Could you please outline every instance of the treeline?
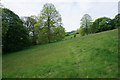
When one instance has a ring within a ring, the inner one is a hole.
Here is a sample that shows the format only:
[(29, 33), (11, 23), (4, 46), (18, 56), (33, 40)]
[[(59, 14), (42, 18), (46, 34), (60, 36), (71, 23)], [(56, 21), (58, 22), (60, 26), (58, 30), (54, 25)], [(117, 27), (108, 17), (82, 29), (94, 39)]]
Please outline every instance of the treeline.
[(6, 8), (2, 8), (2, 45), (3, 53), (7, 53), (16, 51), (21, 50), (25, 48), (26, 48), (31, 45), (42, 44), (49, 43), (61, 40), (64, 38), (65, 34), (65, 29), (63, 28), (61, 15), (59, 13), (56, 9), (54, 5), (50, 3), (46, 3), (43, 7), (39, 16), (34, 16), (18, 18), (20, 17), (12, 11)]
[(92, 23), (92, 19), (90, 15), (89, 14), (85, 14), (82, 18), (81, 21), (81, 25), (79, 31), (82, 36), (86, 35), (100, 32), (110, 30), (115, 29), (119, 27), (119, 24), (120, 20), (119, 22), (120, 16), (120, 14), (117, 14), (114, 19), (111, 19), (107, 17), (102, 17), (97, 19), (93, 22)]
[(16, 14), (12, 11), (6, 8), (1, 8), (2, 10), (2, 45), (3, 53), (7, 53), (16, 51), (24, 49), (32, 45), (41, 44), (43, 44), (55, 42), (63, 39), (65, 36), (74, 35), (76, 36), (76, 34), (81, 33), (79, 34), (83, 36), (86, 35), (96, 33), (104, 31), (111, 30), (117, 28), (118, 28), (119, 24), (119, 18), (120, 18), (119, 14), (115, 16), (114, 20), (107, 17), (103, 17), (96, 19), (93, 23), (91, 16), (87, 14), (84, 15), (81, 20), (81, 24), (80, 29), (75, 32), (76, 31), (70, 31), (72, 32), (65, 33), (65, 29), (63, 27), (61, 15), (59, 13), (56, 9), (54, 5), (50, 3), (46, 3), (43, 7), (39, 16), (37, 16), (21, 17), (21, 18)]
[(65, 36), (68, 36), (73, 35), (77, 32), (76, 31), (72, 31), (70, 32), (66, 32)]

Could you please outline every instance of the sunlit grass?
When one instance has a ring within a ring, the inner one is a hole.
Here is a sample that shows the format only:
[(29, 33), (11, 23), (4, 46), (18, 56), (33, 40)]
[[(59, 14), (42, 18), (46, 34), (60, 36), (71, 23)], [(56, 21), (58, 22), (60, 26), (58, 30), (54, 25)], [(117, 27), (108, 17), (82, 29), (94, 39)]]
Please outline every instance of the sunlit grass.
[(118, 30), (116, 29), (114, 30), (108, 31), (96, 34), (94, 34), (82, 37), (78, 36), (75, 38), (69, 39), (71, 38), (67, 38), (67, 40), (62, 41), (54, 43), (49, 44), (41, 45), (34, 46), (28, 49), (13, 53), (5, 55), (3, 55), (3, 78), (15, 78), (13, 77), (22, 78), (112, 78), (117, 77), (118, 71)]

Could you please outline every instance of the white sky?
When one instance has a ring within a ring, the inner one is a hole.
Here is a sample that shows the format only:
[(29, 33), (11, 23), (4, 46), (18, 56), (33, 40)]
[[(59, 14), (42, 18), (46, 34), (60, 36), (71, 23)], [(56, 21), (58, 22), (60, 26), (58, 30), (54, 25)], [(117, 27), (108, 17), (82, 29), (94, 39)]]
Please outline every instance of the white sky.
[(79, 27), (80, 29), (80, 21), (83, 15), (87, 13), (88, 14), (92, 17), (93, 21), (98, 18), (100, 17), (104, 17), (105, 16), (110, 18), (114, 18), (115, 16), (118, 12), (118, 1), (120, 0), (1, 0), (2, 4), (3, 5), (7, 8), (8, 8), (13, 11), (21, 17), (22, 16), (27, 16), (36, 15), (40, 14), (40, 10), (41, 11), (44, 4), (48, 2), (54, 4), (56, 8), (59, 12), (61, 14), (63, 26), (68, 33), (68, 31), (77, 30)]

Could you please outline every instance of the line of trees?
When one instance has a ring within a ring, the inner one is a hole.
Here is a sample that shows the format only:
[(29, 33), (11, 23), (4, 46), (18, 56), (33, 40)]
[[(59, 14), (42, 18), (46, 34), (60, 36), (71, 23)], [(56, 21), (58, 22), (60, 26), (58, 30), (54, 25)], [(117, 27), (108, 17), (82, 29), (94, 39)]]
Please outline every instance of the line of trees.
[(81, 20), (80, 33), (82, 36), (94, 33), (96, 33), (100, 32), (114, 29), (118, 28), (119, 23), (118, 19), (120, 18), (120, 14), (117, 14), (114, 19), (111, 19), (107, 17), (102, 17), (97, 19), (93, 22), (92, 23), (92, 19), (90, 15), (89, 14), (85, 14), (82, 18)]
[(49, 43), (61, 40), (64, 38), (65, 34), (65, 29), (63, 28), (61, 15), (59, 13), (56, 9), (54, 5), (50, 3), (46, 3), (43, 7), (43, 8), (39, 16), (22, 17), (20, 19), (19, 16), (12, 11), (6, 8), (2, 8), (2, 45), (3, 53), (7, 53), (16, 51), (21, 50), (28, 47), (28, 46), (33, 45), (40, 44)]
[[(64, 35), (69, 35), (65, 33), (65, 29), (63, 27), (61, 15), (59, 13), (56, 9), (54, 5), (50, 3), (46, 3), (43, 7), (39, 16), (35, 16), (23, 17), (19, 18), (19, 16), (12, 11), (6, 8), (2, 8), (2, 45), (3, 53), (7, 53), (16, 51), (21, 50), (28, 47), (29, 46), (38, 44), (42, 44), (55, 42), (61, 40), (66, 36)], [(106, 17), (102, 17), (97, 19), (93, 22), (91, 16), (87, 14), (85, 14), (82, 18), (81, 20), (80, 33), (82, 36), (94, 33), (96, 33), (104, 31), (113, 29), (118, 28), (119, 25), (118, 20), (120, 18), (119, 14), (117, 15), (116, 15), (114, 19), (111, 19)]]

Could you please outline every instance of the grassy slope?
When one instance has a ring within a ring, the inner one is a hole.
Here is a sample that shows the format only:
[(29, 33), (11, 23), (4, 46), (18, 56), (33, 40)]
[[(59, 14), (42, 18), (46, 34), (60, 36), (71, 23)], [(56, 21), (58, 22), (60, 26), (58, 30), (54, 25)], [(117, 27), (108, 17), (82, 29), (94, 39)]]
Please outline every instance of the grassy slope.
[[(71, 37), (74, 38), (74, 35), (69, 35), (71, 36), (66, 36), (63, 40), (71, 39)], [(76, 37), (79, 37), (80, 35), (81, 34), (76, 34)]]
[(24, 50), (19, 52), (11, 53), (13, 54), (8, 54), (3, 56), (3, 78), (8, 77), (6, 78), (13, 77), (24, 77), (43, 78), (47, 77), (52, 78), (63, 78), (61, 77), (70, 78), (95, 78), (110, 78), (117, 77), (118, 65), (118, 40), (117, 36), (118, 34), (118, 30), (116, 29), (114, 30), (108, 31), (100, 33), (82, 37), (76, 37), (76, 38), (58, 42), (44, 45), (40, 45), (32, 47), (29, 49)]

